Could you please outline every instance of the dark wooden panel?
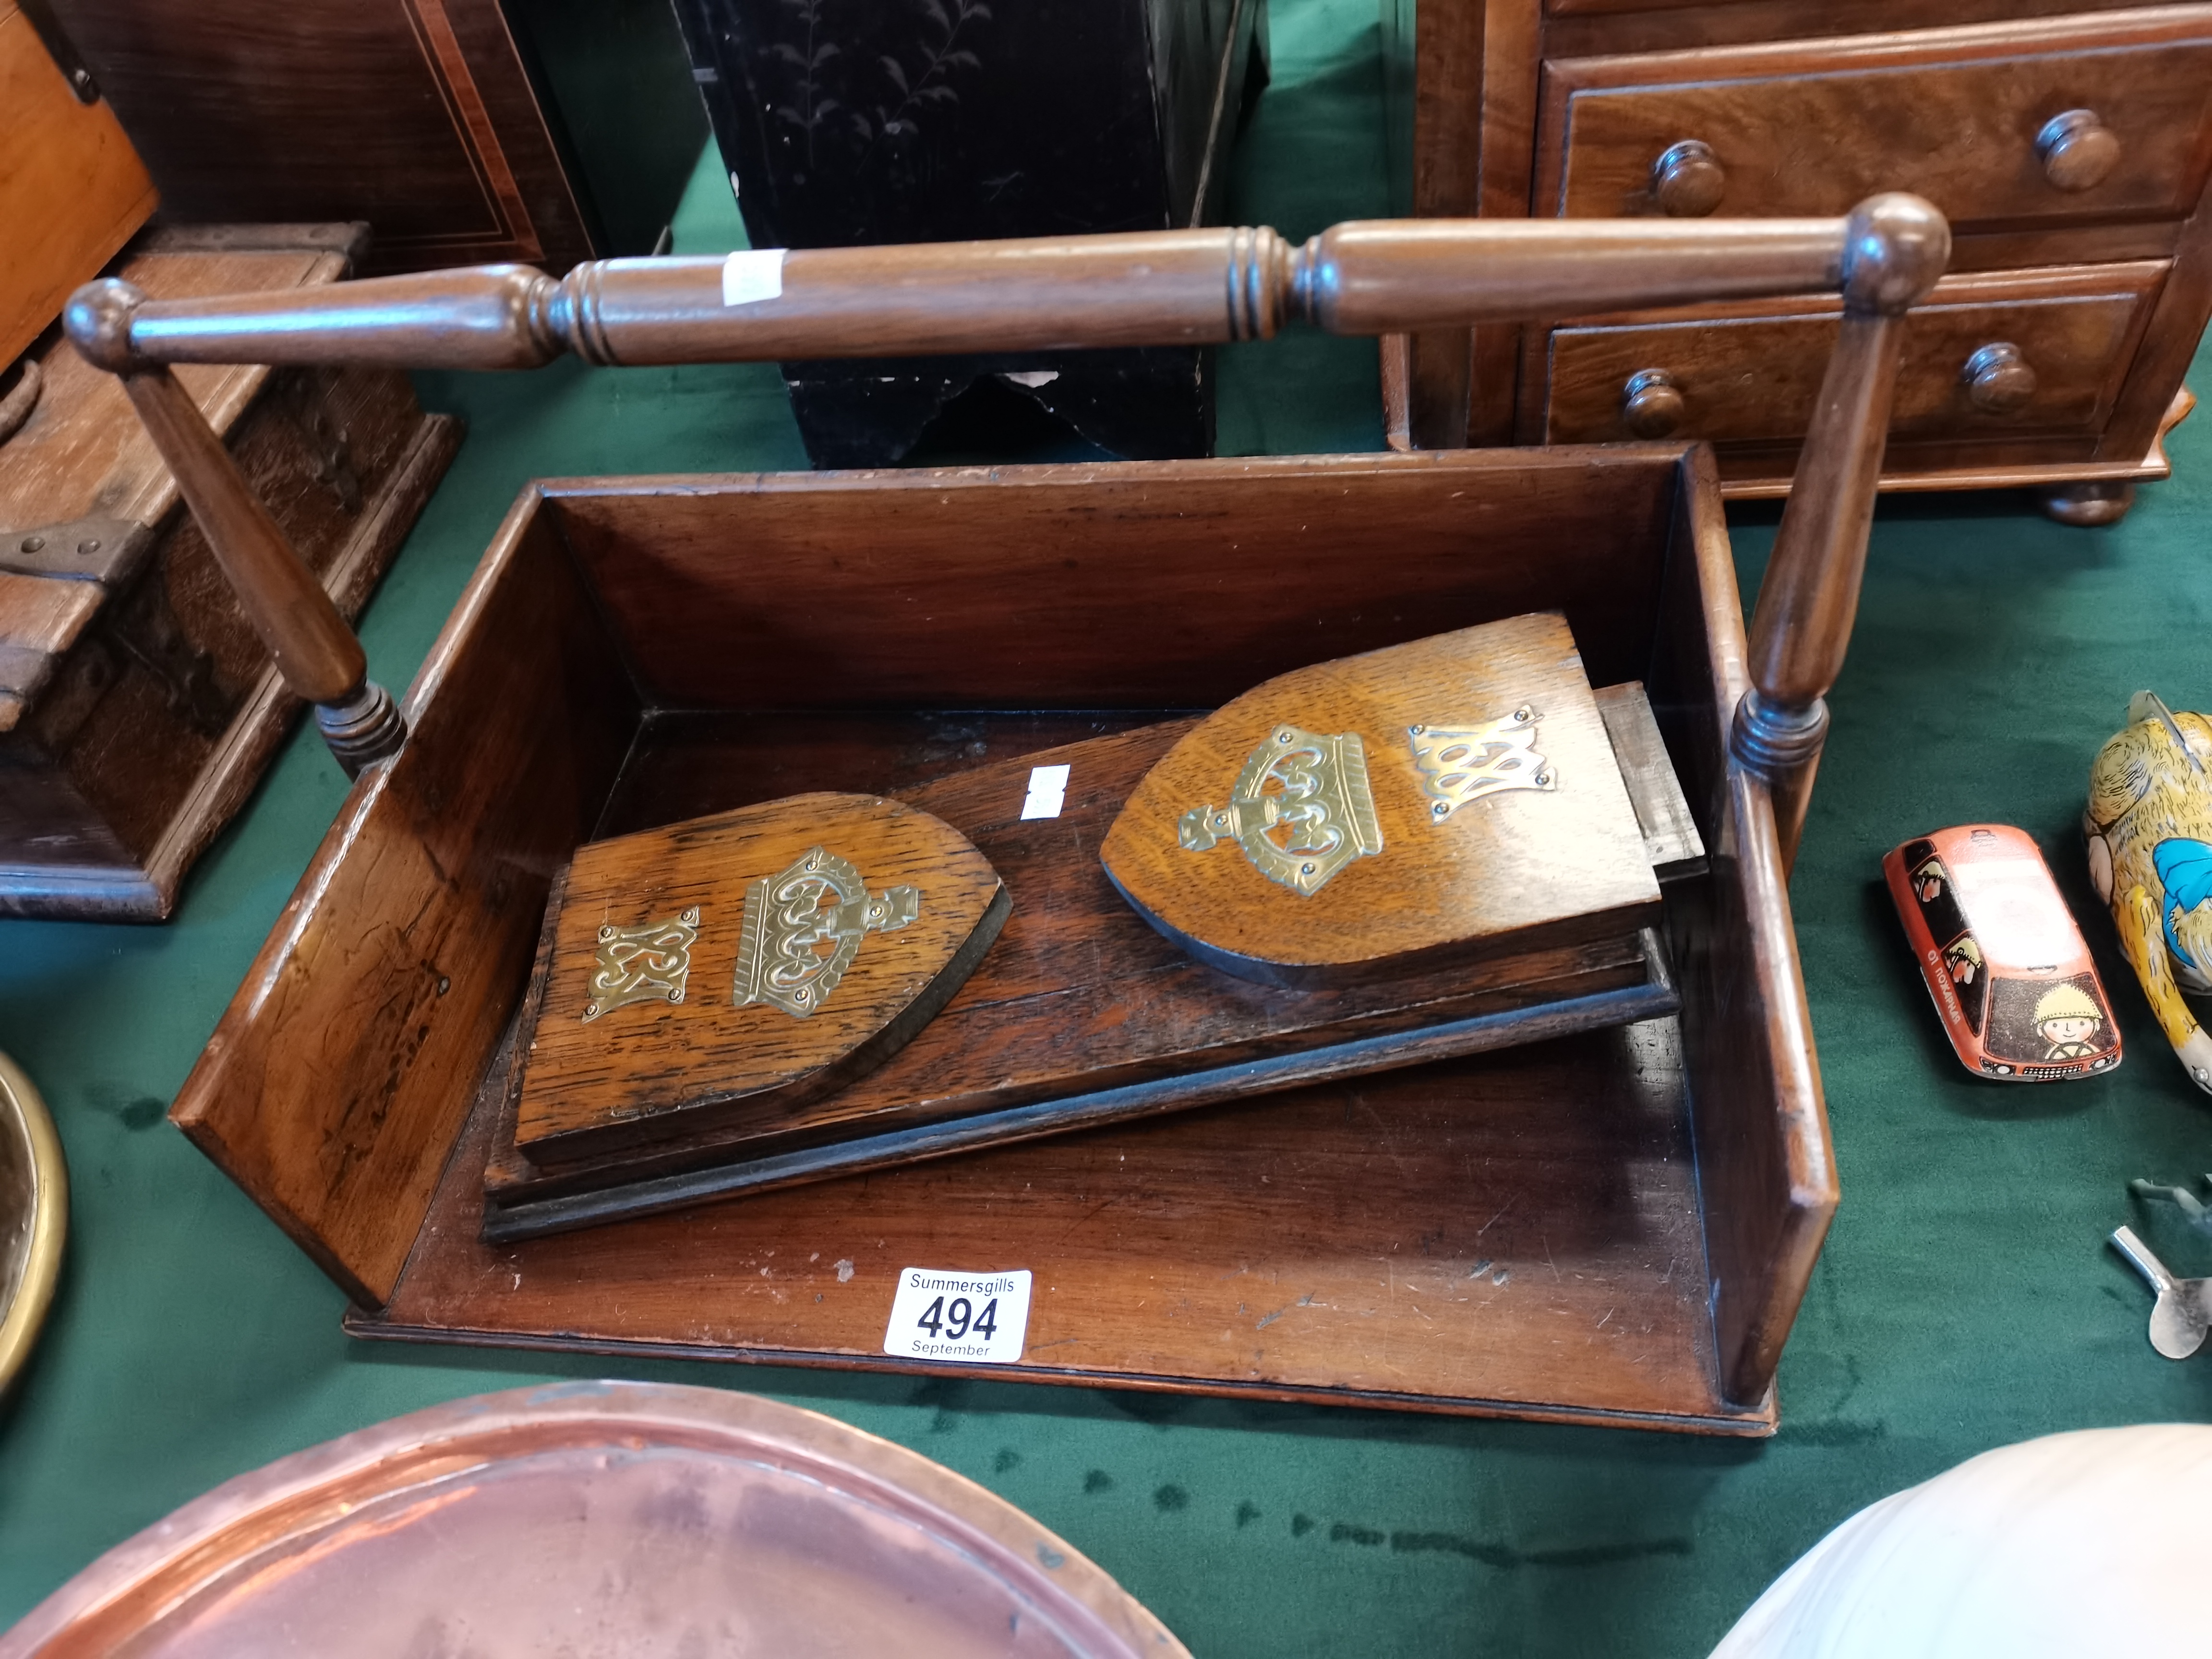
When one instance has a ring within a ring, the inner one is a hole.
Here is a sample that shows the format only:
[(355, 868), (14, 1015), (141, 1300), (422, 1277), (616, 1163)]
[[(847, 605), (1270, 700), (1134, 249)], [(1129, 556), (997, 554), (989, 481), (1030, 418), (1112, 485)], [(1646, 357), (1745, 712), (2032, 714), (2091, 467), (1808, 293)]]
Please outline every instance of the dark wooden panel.
[[(680, 707), (1161, 708), (1217, 706), (1264, 677), (1311, 661), (1540, 608), (1565, 611), (1594, 684), (1640, 678), (1662, 552), (1656, 539), (1674, 486), (1674, 454), (1658, 447), (1527, 454), (1457, 453), (842, 475), (789, 475), (548, 484), (556, 511), (653, 702)], [(1263, 575), (1273, 596), (1263, 605), (1249, 597)]]
[(372, 269), (408, 269), (513, 258), (564, 267), (592, 252), (585, 223), (507, 24), (493, 0), (207, 0), (185, 9), (137, 0), (54, 0), (54, 10), (82, 52), (160, 186), (167, 215), (183, 221), (368, 221), (377, 233)]
[[(1581, 57), (1600, 52), (1647, 52), (1853, 34), (1893, 33), (1942, 25), (2005, 24), (2032, 20), (2143, 9), (2145, 0), (1954, 0), (1933, 15), (1924, 0), (1542, 0), (1549, 50), (1559, 57)], [(1488, 0), (1534, 10), (1540, 0)], [(2152, 4), (2173, 4), (2175, 0), (2151, 0)]]

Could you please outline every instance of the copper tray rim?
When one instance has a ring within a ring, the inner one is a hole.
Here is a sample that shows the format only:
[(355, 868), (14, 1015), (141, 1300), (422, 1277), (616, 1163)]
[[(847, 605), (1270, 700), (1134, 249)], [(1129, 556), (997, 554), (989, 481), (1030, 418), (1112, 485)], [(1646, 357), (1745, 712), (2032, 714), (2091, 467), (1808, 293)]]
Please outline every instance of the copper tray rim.
[(1090, 1653), (1191, 1659), (1188, 1650), (1154, 1615), (1089, 1558), (1004, 1498), (929, 1458), (821, 1413), (745, 1393), (695, 1385), (592, 1381), (545, 1384), (471, 1396), (388, 1419), (289, 1455), (222, 1484), (94, 1559), (0, 1637), (0, 1659), (28, 1659), (33, 1654), (106, 1653), (147, 1632), (216, 1580), (340, 1525), (362, 1504), (456, 1478), (474, 1478), (501, 1460), (596, 1446), (691, 1451), (758, 1462), (903, 1514), (948, 1538), (1071, 1625)]
[(12, 1288), (0, 1285), (0, 1295), (8, 1298), (0, 1306), (0, 1395), (5, 1395), (25, 1365), (44, 1324), (57, 1288), (67, 1232), (69, 1193), (65, 1158), (58, 1134), (44, 1099), (27, 1075), (3, 1053), (0, 1053), (0, 1132), (17, 1131), (29, 1147), (31, 1176), (29, 1243), (20, 1278)]

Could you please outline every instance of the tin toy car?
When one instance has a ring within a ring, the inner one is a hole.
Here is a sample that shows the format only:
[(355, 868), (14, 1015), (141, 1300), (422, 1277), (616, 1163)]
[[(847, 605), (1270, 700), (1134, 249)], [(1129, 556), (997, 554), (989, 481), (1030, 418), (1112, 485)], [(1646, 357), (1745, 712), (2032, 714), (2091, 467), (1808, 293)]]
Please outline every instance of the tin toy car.
[(1939, 1014), (1961, 1063), (1979, 1075), (2010, 1081), (2057, 1081), (2109, 1071), (2121, 1062), (2120, 1038), (2086, 945), (2033, 840), (2021, 830), (2003, 825), (1966, 825), (1939, 830), (1896, 848), (1883, 860), (1886, 881)]

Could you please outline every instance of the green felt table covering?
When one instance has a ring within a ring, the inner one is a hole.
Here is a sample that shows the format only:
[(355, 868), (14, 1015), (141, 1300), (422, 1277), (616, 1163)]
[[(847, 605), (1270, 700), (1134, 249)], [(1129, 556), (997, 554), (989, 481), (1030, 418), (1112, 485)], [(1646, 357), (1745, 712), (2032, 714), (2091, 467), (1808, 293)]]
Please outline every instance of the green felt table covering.
[[(2102, 1240), (2130, 1217), (2178, 1272), (2212, 1271), (2212, 1244), (2130, 1206), (2130, 1176), (2185, 1181), (2212, 1167), (2212, 1107), (2172, 1061), (2082, 874), (2076, 825), (2090, 757), (2144, 685), (2178, 708), (2212, 708), (2212, 416), (2174, 434), (2174, 472), (2112, 530), (2060, 528), (2014, 495), (1893, 498), (1877, 516), (1863, 603), (1792, 892), (1844, 1199), (1780, 1370), (1781, 1432), (1765, 1443), (1000, 1384), (361, 1344), (340, 1333), (341, 1293), (164, 1120), (167, 1109), (343, 797), (344, 781), (308, 727), (296, 733), (250, 807), (192, 875), (175, 921), (157, 928), (0, 922), (0, 1040), (48, 1096), (71, 1161), (74, 1209), (68, 1265), (42, 1347), (0, 1416), (0, 1627), (103, 1551), (213, 1485), (280, 1455), (403, 1411), (539, 1378), (619, 1374), (755, 1389), (824, 1411), (939, 1459), (1028, 1510), (1112, 1571), (1201, 1655), (1703, 1654), (1778, 1571), (1857, 1506), (1994, 1445), (2059, 1429), (2204, 1417), (2212, 1403), (2212, 1358), (2172, 1364), (2145, 1342), (2148, 1295)], [(396, 690), (409, 680), (520, 486), (533, 476), (803, 467), (805, 459), (772, 367), (589, 371), (567, 362), (524, 376), (420, 376), (425, 404), (467, 416), (471, 435), (364, 621), (373, 670)], [(2116, 1076), (2041, 1090), (1977, 1083), (1952, 1059), (1878, 882), (1881, 854), (1916, 832), (1978, 819), (2019, 823), (2040, 841), (2098, 955), (2129, 1048)], [(1380, 47), (1372, 0), (1275, 0), (1275, 76), (1237, 161), (1232, 217), (1302, 238), (1336, 220), (1387, 213)], [(1223, 453), (1379, 448), (1375, 346), (1309, 336), (1223, 354)], [(678, 252), (733, 246), (738, 222), (710, 153), (676, 226)], [(1753, 591), (1778, 514), (1759, 506), (1730, 515), (1747, 593)]]

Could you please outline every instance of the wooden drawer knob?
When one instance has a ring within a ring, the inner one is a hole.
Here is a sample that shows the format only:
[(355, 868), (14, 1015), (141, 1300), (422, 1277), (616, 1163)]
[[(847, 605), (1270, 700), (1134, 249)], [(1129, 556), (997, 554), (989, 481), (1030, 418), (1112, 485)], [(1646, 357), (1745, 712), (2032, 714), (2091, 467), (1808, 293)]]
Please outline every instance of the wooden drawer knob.
[(1678, 217), (1700, 217), (1711, 215), (1719, 206), (1726, 188), (1726, 174), (1711, 147), (1699, 140), (1686, 140), (1672, 145), (1659, 156), (1651, 171), (1651, 193), (1665, 215)]
[(1670, 374), (1661, 369), (1646, 369), (1632, 374), (1624, 385), (1622, 411), (1624, 422), (1632, 434), (1640, 439), (1662, 439), (1673, 434), (1679, 428), (1687, 409), (1681, 390)]
[(1992, 414), (2010, 415), (2027, 405), (2037, 390), (2037, 376), (2016, 345), (2009, 343), (1994, 343), (1982, 346), (1969, 357), (1961, 375), (1970, 400), (1978, 409)]
[(2055, 188), (2069, 192), (2086, 191), (2102, 182), (2112, 172), (2120, 156), (2120, 141), (2092, 110), (2075, 109), (2053, 117), (2039, 132), (2035, 144), (2048, 180)]

